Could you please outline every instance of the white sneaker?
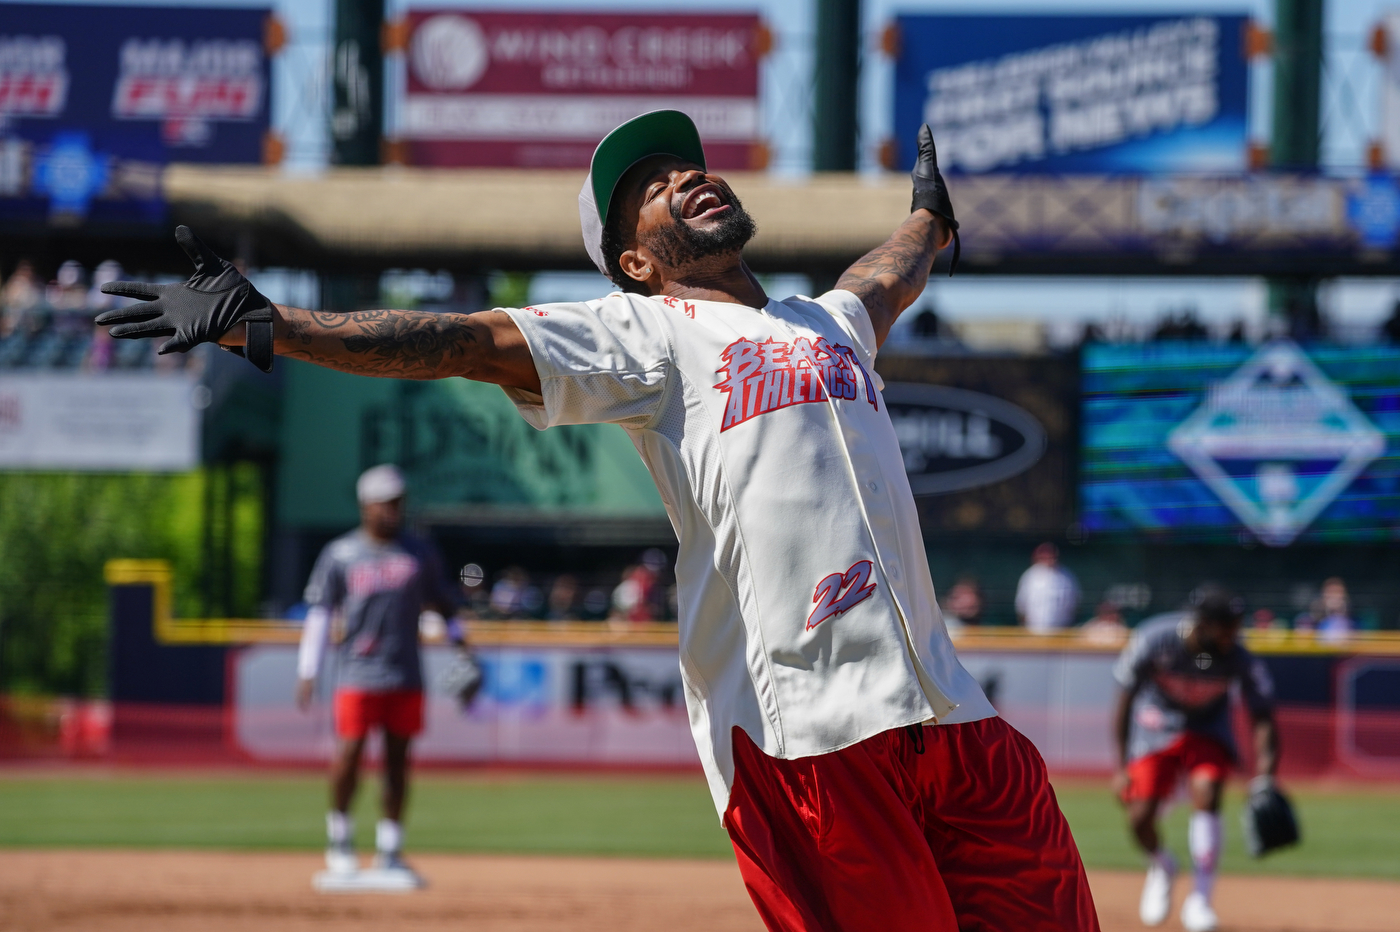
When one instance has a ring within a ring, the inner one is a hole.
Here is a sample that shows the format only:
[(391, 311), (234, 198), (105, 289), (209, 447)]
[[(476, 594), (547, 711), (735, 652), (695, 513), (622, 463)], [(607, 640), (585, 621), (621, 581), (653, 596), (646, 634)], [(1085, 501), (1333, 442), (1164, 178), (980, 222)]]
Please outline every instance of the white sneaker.
[(1188, 895), (1183, 904), (1180, 915), (1182, 925), (1189, 932), (1215, 932), (1218, 928), (1218, 918), (1208, 899), (1199, 892), (1194, 891)]
[(377, 852), (373, 862), (373, 871), (377, 873), (381, 881), (390, 886), (407, 889), (418, 889), (426, 886), (425, 879), (405, 862), (399, 852)]
[(325, 851), (325, 858), (327, 869), (331, 874), (342, 875), (355, 874), (359, 869), (358, 859), (351, 845), (347, 843), (330, 844)]
[(1163, 923), (1169, 915), (1171, 907), (1171, 893), (1177, 870), (1175, 861), (1168, 854), (1166, 867), (1159, 866), (1155, 861), (1149, 866), (1140, 901), (1140, 918), (1143, 924), (1149, 926), (1157, 926)]

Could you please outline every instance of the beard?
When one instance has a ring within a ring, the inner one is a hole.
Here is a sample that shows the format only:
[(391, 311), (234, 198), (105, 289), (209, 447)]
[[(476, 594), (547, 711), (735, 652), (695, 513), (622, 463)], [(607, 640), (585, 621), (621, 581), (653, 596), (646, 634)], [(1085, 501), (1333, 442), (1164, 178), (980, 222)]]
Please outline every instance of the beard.
[(680, 202), (671, 204), (672, 224), (654, 231), (645, 238), (644, 245), (670, 268), (683, 268), (706, 258), (738, 252), (753, 238), (757, 231), (756, 222), (744, 209), (736, 194), (726, 188), (726, 194), (732, 210), (711, 228), (700, 230), (691, 227), (682, 219)]

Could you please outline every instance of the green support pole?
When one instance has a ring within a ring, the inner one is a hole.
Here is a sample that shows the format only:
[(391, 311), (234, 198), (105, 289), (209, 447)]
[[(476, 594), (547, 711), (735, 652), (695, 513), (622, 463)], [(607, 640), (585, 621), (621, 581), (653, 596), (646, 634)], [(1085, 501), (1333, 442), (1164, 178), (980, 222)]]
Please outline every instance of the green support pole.
[(813, 169), (817, 171), (855, 171), (857, 161), (857, 89), (859, 72), (860, 0), (816, 0), (816, 38), (814, 79)]
[[(1284, 171), (1315, 172), (1319, 164), (1321, 79), (1323, 46), (1324, 0), (1275, 0), (1273, 119), (1270, 159), (1273, 168)], [(1323, 327), (1318, 309), (1316, 279), (1291, 277), (1270, 279), (1269, 284), (1269, 312), (1286, 321), (1290, 334), (1302, 340), (1319, 336)]]
[(384, 20), (384, 0), (335, 0), (334, 45), (331, 64), (334, 99), (331, 117), (332, 161), (340, 165), (380, 165), (384, 102), (383, 94), (384, 72), (380, 35)]

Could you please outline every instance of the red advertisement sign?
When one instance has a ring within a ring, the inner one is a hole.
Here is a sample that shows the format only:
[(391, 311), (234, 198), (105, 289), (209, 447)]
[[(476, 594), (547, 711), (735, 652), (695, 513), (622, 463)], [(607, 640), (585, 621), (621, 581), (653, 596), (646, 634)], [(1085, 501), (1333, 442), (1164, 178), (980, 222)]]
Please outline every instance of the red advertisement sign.
[(758, 139), (759, 114), (758, 97), (759, 21), (756, 15), (701, 15), (422, 11), (408, 13), (407, 77), (399, 130), (412, 163), (437, 166), (586, 167), (598, 142), (616, 125), (643, 112), (663, 108), (681, 109), (695, 118), (712, 168), (750, 168)]

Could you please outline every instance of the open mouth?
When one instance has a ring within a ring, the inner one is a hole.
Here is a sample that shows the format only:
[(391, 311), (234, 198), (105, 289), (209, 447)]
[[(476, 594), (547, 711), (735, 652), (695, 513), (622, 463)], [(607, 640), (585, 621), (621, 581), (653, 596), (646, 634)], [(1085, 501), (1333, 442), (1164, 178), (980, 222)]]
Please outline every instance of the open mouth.
[(706, 183), (696, 187), (688, 194), (682, 204), (681, 211), (681, 218), (688, 221), (707, 219), (728, 209), (730, 205), (726, 201), (722, 189), (713, 183)]

